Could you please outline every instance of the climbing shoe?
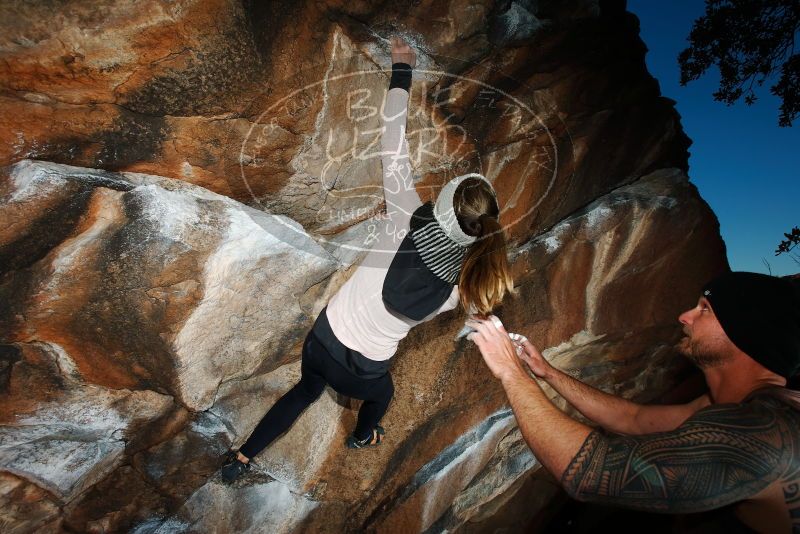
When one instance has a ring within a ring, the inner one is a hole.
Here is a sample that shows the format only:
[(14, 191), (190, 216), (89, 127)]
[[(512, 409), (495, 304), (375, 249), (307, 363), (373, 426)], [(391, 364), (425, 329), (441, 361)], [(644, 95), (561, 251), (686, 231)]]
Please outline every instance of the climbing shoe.
[(250, 470), (250, 464), (241, 462), (237, 456), (237, 452), (233, 451), (229, 451), (226, 456), (225, 461), (221, 469), (221, 474), (223, 481), (229, 484), (233, 482), (244, 473)]
[(346, 447), (353, 449), (378, 446), (382, 441), (385, 431), (381, 426), (376, 426), (373, 430), (372, 434), (363, 440), (359, 440), (353, 435), (348, 436), (346, 440)]

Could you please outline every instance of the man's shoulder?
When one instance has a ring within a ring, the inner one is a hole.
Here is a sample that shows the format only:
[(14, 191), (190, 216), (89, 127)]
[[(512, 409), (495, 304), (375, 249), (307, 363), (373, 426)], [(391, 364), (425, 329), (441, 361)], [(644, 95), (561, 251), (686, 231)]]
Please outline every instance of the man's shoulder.
[(768, 403), (774, 405), (788, 406), (794, 410), (800, 412), (800, 391), (795, 390), (784, 387), (771, 386), (759, 389), (750, 394), (744, 401)]
[(738, 403), (712, 404), (699, 410), (688, 419), (684, 424), (717, 424), (735, 428), (743, 428), (755, 426), (764, 427), (775, 423), (776, 419), (787, 420), (794, 424), (800, 422), (800, 392), (778, 387), (761, 388), (752, 393), (742, 401)]

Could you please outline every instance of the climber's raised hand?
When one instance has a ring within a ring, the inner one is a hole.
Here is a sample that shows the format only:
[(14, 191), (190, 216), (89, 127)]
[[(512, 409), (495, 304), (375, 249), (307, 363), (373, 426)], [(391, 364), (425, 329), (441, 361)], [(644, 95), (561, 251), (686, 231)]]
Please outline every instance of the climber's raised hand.
[(391, 53), (392, 63), (405, 63), (409, 65), (413, 68), (416, 66), (416, 54), (414, 50), (402, 37), (397, 36), (393, 36), (390, 38), (391, 46)]

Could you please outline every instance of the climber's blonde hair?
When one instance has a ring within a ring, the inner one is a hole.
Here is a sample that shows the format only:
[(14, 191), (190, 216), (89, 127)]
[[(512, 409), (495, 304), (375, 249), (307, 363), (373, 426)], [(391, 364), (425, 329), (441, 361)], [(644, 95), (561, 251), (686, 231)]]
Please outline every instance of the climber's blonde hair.
[(470, 178), (463, 181), (456, 190), (453, 199), (453, 206), (460, 227), (466, 234), (478, 238), (471, 246), (463, 263), (458, 283), (461, 303), (464, 309), (485, 316), (501, 303), (506, 293), (515, 294), (514, 287), (507, 258), (507, 245), (504, 232), (499, 222), (499, 207), (492, 187), (484, 180), (477, 178)]

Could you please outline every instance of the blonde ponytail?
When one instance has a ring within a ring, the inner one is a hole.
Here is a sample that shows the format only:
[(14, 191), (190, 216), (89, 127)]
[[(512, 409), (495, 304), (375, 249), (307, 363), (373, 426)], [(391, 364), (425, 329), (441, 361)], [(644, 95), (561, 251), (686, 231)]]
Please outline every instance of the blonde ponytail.
[(459, 224), (465, 232), (478, 238), (471, 246), (464, 260), (458, 282), (461, 303), (464, 309), (485, 316), (490, 314), (502, 301), (506, 294), (515, 292), (507, 258), (507, 245), (504, 232), (498, 221), (499, 210), (492, 188), (484, 182), (467, 180), (460, 185), (454, 196), (454, 206)]

